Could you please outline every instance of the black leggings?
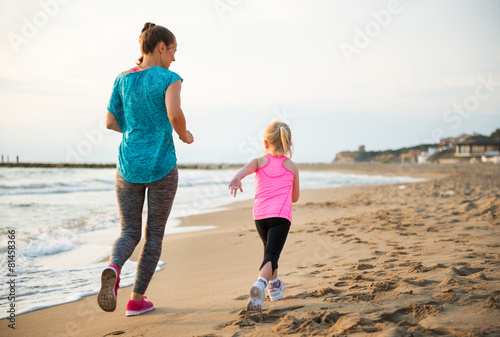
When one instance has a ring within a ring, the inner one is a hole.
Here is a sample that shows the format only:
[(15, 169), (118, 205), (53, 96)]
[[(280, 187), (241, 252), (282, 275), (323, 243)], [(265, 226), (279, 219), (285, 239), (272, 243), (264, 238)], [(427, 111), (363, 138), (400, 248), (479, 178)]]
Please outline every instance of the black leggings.
[(276, 217), (257, 220), (255, 220), (256, 227), (264, 245), (264, 259), (259, 270), (263, 268), (268, 262), (272, 263), (272, 273), (278, 268), (278, 260), (285, 243), (290, 227), (291, 223), (288, 219)]

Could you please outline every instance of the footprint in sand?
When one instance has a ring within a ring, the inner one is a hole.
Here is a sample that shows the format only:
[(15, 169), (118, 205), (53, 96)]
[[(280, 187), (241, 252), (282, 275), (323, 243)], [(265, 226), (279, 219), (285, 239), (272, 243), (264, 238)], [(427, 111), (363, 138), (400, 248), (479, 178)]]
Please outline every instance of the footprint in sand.
[(359, 335), (359, 333), (363, 333), (363, 336), (367, 334), (372, 334), (376, 332), (380, 332), (383, 328), (376, 321), (363, 317), (362, 317), (360, 313), (355, 312), (355, 313), (348, 314), (341, 317), (338, 320), (327, 332), (327, 336), (344, 336), (354, 334)]
[[(375, 299), (375, 295), (374, 295), (369, 292), (352, 292), (352, 293), (345, 294), (347, 295), (341, 297), (340, 300), (343, 302), (367, 302), (372, 301)], [(326, 298), (324, 301), (328, 301)], [(338, 299), (335, 300), (338, 301)]]
[(242, 295), (240, 296), (239, 296), (235, 298), (233, 299), (235, 300), (239, 300), (237, 301), (242, 300), (246, 300), (251, 296), (247, 295)]
[(389, 252), (388, 255), (389, 256), (397, 256), (406, 255), (410, 254), (408, 252), (400, 251), (391, 251), (393, 252)]
[(360, 263), (361, 264), (357, 264), (351, 267), (351, 269), (358, 270), (366, 270), (375, 268), (374, 266), (370, 264), (366, 264)]
[(442, 293), (438, 293), (433, 295), (432, 297), (439, 300), (446, 301), (452, 301), (455, 299), (455, 295), (451, 292), (446, 292)]
[(438, 283), (438, 281), (431, 280), (419, 278), (415, 278), (413, 279), (404, 279), (403, 281), (406, 283), (414, 286), (423, 287), (433, 284)]
[(310, 312), (293, 312), (282, 317), (271, 330), (273, 335), (282, 336), (286, 336), (296, 334), (302, 334), (300, 335), (309, 334), (316, 335), (327, 331), (339, 321), (341, 314), (335, 311), (329, 311), (317, 312), (314, 311)]
[(473, 268), (464, 266), (465, 267), (454, 268), (456, 267), (451, 267), (451, 272), (457, 275), (462, 276), (468, 276), (482, 271), (486, 268), (480, 268), (482, 267), (477, 268)]
[(241, 310), (238, 314), (239, 317), (235, 320), (225, 323), (219, 326), (219, 329), (222, 329), (233, 326), (244, 327), (249, 327), (254, 326), (259, 323), (274, 323), (282, 318), (286, 314), (302, 308), (305, 306), (292, 306), (278, 309), (274, 309), (269, 311), (265, 310), (262, 312), (250, 312), (245, 310)]
[(342, 292), (339, 290), (328, 287), (327, 288), (323, 288), (312, 292), (303, 292), (296, 295), (290, 296), (286, 298), (295, 299), (318, 298), (321, 297), (331, 297), (339, 294)]
[(417, 326), (421, 320), (429, 316), (434, 315), (442, 311), (442, 307), (435, 302), (421, 303), (415, 302), (408, 307), (404, 307), (396, 310), (397, 311), (386, 313), (382, 313), (380, 316), (380, 320), (395, 323), (401, 326)]
[(396, 289), (398, 284), (396, 282), (388, 280), (384, 280), (382, 281), (378, 281), (371, 284), (370, 287), (370, 288), (374, 289), (371, 291), (376, 292), (383, 292), (390, 291)]
[(490, 309), (500, 309), (500, 296), (495, 296), (497, 297), (489, 297), (486, 301), (484, 305), (485, 308)]

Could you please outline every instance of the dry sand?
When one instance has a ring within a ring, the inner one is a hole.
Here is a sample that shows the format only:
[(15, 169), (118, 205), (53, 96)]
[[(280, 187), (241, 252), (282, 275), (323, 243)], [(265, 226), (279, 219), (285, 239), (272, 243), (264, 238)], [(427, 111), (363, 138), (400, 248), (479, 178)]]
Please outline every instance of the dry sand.
[(263, 313), (244, 312), (250, 287), (256, 278), (262, 255), (262, 245), (254, 228), (251, 213), (252, 202), (238, 202), (225, 211), (184, 218), (183, 226), (218, 225), (218, 229), (166, 236), (161, 260), (166, 261), (163, 270), (155, 274), (146, 295), (155, 303), (155, 311), (136, 317), (125, 317), (125, 305), (130, 295), (131, 287), (119, 289), (118, 308), (114, 313), (101, 312), (93, 295), (80, 301), (17, 316), (15, 332), (7, 328), (8, 320), (2, 320), (0, 336), (102, 336), (117, 331), (123, 331), (122, 336), (423, 336), (500, 336), (500, 166), (486, 165), (427, 166), (369, 165), (355, 166), (321, 167), (353, 172), (396, 174), (433, 177), (430, 181), (409, 184), (355, 187), (303, 191), (301, 199), (294, 207), (294, 219), (289, 237), (280, 261), (280, 278), (287, 284), (283, 300), (272, 302), (266, 298)]

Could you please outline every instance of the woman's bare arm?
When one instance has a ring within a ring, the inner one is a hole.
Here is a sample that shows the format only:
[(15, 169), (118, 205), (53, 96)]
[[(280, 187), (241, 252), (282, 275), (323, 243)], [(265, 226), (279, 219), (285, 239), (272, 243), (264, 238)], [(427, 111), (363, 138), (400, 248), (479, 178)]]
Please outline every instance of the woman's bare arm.
[(113, 114), (108, 111), (107, 110), (106, 121), (106, 128), (112, 130), (122, 133), (122, 131), (118, 123), (116, 118)]
[(190, 144), (195, 140), (192, 135), (186, 128), (186, 122), (185, 117), (181, 108), (181, 101), (180, 97), (181, 85), (181, 80), (177, 80), (169, 86), (166, 92), (165, 98), (165, 102), (168, 116), (169, 120), (173, 127), (175, 131), (183, 142)]

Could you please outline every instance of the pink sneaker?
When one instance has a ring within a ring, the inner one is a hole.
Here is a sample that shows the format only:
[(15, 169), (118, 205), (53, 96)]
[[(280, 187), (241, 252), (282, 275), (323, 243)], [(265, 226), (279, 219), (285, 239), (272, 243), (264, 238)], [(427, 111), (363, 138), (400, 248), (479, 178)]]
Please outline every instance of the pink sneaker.
[(148, 297), (144, 296), (141, 302), (138, 302), (133, 300), (129, 300), (126, 306), (126, 316), (134, 316), (143, 314), (154, 309), (154, 306), (152, 302), (144, 300)]
[(103, 270), (101, 278), (101, 288), (98, 294), (97, 301), (102, 310), (109, 312), (113, 312), (116, 308), (117, 300), (117, 291), (119, 287), (120, 280), (118, 267), (114, 265), (110, 265)]

